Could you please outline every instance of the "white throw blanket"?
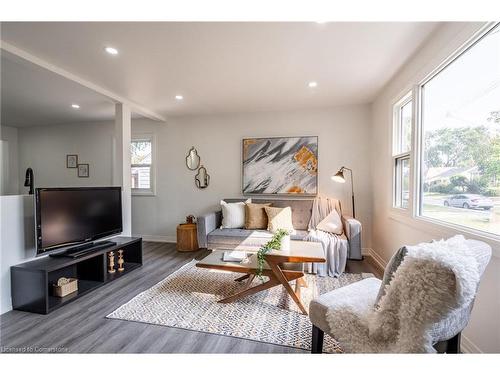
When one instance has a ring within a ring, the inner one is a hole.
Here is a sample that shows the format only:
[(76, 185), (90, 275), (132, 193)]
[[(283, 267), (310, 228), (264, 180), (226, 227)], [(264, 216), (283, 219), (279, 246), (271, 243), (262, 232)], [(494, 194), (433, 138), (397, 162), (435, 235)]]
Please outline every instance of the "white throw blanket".
[(340, 206), (338, 200), (326, 197), (316, 197), (313, 202), (312, 213), (308, 228), (310, 233), (303, 240), (322, 243), (326, 259), (326, 263), (309, 263), (306, 272), (313, 273), (323, 276), (338, 277), (344, 272), (347, 260), (348, 246), (346, 239), (338, 236), (338, 235), (316, 230), (316, 226), (333, 210), (338, 210), (341, 217)]
[(463, 236), (456, 236), (446, 241), (440, 241), (407, 247), (408, 252), (386, 289), (386, 294), (382, 297), (378, 309), (372, 308), (363, 312), (348, 306), (350, 301), (345, 301), (345, 305), (328, 310), (327, 318), (330, 328), (329, 334), (339, 340), (346, 352), (413, 353), (434, 352), (430, 330), (433, 324), (442, 320), (451, 310), (472, 303), (480, 277), (477, 260), (471, 255), (467, 253), (468, 249)]

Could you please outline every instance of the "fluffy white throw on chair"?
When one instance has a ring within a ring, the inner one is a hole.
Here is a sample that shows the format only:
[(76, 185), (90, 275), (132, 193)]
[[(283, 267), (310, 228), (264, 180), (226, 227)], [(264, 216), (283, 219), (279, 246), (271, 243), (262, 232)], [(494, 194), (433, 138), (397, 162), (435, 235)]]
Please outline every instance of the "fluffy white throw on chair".
[(361, 311), (354, 306), (349, 306), (349, 301), (328, 311), (327, 318), (330, 328), (329, 334), (338, 340), (346, 352), (412, 353), (435, 352), (429, 332), (430, 327), (444, 317), (448, 312), (457, 307), (471, 302), (476, 292), (476, 287), (480, 277), (477, 260), (472, 256), (467, 254), (467, 247), (463, 236), (456, 236), (444, 242), (444, 240), (407, 247), (408, 252), (391, 281), (386, 287), (385, 294), (380, 301), (378, 309), (373, 308), (368, 311)]

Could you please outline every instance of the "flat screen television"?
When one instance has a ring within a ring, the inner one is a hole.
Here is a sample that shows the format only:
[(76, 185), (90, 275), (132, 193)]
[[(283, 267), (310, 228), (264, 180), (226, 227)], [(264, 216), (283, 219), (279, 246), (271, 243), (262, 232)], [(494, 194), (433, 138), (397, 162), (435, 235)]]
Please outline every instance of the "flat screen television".
[(122, 232), (122, 220), (121, 187), (87, 187), (83, 188), (36, 188), (35, 202), (36, 212), (36, 232), (37, 254), (39, 255), (55, 249), (81, 244)]

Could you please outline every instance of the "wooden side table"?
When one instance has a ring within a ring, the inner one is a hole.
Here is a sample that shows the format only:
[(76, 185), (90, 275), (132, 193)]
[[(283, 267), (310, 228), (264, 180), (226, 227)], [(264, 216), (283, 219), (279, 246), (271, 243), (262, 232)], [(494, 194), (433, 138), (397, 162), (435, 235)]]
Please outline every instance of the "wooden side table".
[(177, 226), (177, 250), (183, 252), (195, 251), (199, 249), (198, 245), (197, 236), (197, 225), (193, 223), (193, 224), (184, 223)]

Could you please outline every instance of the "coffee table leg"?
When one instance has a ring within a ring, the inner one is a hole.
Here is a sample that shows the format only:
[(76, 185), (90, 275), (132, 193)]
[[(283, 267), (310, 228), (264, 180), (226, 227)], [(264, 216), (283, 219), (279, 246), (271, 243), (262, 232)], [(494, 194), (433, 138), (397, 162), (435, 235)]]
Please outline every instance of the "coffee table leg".
[(307, 288), (308, 286), (305, 276), (301, 277), (299, 280), (298, 278), (298, 282), (300, 282), (300, 286), (303, 287)]
[(251, 274), (253, 275), (249, 275), (249, 277), (246, 283), (245, 284), (245, 288), (248, 288), (251, 284), (253, 281), (255, 277), (255, 275)]
[(308, 286), (304, 276), (302, 277), (301, 277), (296, 280), (295, 289), (295, 293), (300, 300), (301, 298), (301, 288), (303, 287), (307, 288), (307, 286)]
[(251, 288), (245, 289), (231, 296), (230, 296), (218, 301), (218, 302), (223, 303), (229, 303), (241, 298), (251, 295), (256, 293), (270, 288), (280, 284), (280, 282), (274, 277), (270, 277), (270, 279), (266, 282), (255, 286)]
[(244, 280), (250, 277), (250, 274), (246, 274), (242, 276), (235, 279), (234, 281), (239, 282)]
[(287, 278), (277, 264), (267, 259), (267, 262), (273, 272), (273, 273), (279, 281), (284, 287), (285, 289), (295, 302), (302, 312), (303, 314), (308, 315), (308, 314), (306, 310), (302, 304), (300, 299), (294, 291), (288, 281)]

